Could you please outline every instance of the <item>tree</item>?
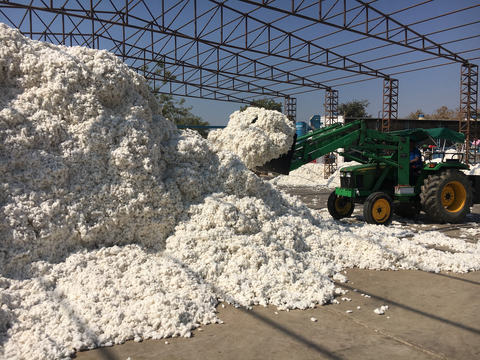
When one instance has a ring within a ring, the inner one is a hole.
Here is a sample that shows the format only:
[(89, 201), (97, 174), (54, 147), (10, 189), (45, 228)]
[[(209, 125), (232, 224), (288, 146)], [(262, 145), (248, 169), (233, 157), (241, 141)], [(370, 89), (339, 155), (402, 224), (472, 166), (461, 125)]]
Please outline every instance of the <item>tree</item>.
[(414, 112), (411, 112), (406, 118), (406, 119), (417, 120), (418, 120), (421, 114), (423, 114), (426, 119), (427, 116), (424, 111), (420, 109)]
[[(191, 111), (193, 107), (184, 107), (185, 99), (181, 98), (180, 100), (174, 99), (173, 95), (160, 93), (160, 86), (153, 88), (151, 87), (152, 82), (147, 77), (147, 82), (150, 90), (154, 93), (158, 101), (163, 105), (162, 112), (163, 116), (177, 125), (204, 126), (210, 125), (200, 117), (194, 115)], [(162, 79), (163, 85), (176, 79), (176, 76), (172, 75), (170, 71), (164, 69), (164, 65), (163, 61), (158, 61), (156, 64), (156, 69), (154, 73), (156, 77)], [(197, 129), (202, 136), (206, 137), (207, 133), (206, 129)], [(149, 70), (149, 66), (147, 65), (140, 68), (144, 73)]]
[(264, 99), (253, 100), (251, 105), (247, 105), (240, 107), (240, 111), (244, 111), (245, 110), (249, 107), (255, 107), (264, 108), (268, 110), (275, 110), (281, 112), (282, 112), (282, 104), (278, 103), (271, 99), (263, 98)]
[(460, 108), (454, 109), (456, 110), (450, 109), (446, 106), (442, 106), (437, 109), (431, 114), (425, 114), (422, 110), (418, 110), (409, 114), (406, 119), (418, 120), (420, 114), (424, 114), (424, 118), (430, 120), (460, 120), (461, 114)]
[[(454, 119), (457, 120), (462, 120), (463, 116), (462, 111), (461, 113), (461, 108), (459, 107), (455, 109), (454, 114)], [(477, 112), (478, 114), (478, 110), (477, 108)]]
[(371, 117), (371, 115), (368, 115), (366, 109), (369, 105), (369, 101), (365, 100), (357, 101), (359, 100), (354, 100), (346, 103), (342, 103), (338, 105), (338, 111), (339, 115), (343, 115), (345, 118), (349, 117), (353, 117), (362, 118)]
[(455, 111), (450, 109), (446, 106), (442, 106), (433, 112), (429, 117), (430, 119), (439, 120), (447, 120), (454, 119), (455, 117)]
[[(175, 99), (172, 95), (168, 94), (158, 94), (157, 98), (163, 106), (162, 111), (163, 116), (171, 121), (177, 125), (202, 126), (206, 126), (210, 125), (200, 117), (195, 115), (191, 112), (192, 107), (184, 107), (185, 100), (183, 97), (179, 100)], [(195, 129), (204, 137), (208, 136), (208, 131), (205, 129)]]
[[(164, 70), (165, 66), (163, 60), (158, 60), (155, 65), (156, 69), (153, 73), (157, 78), (162, 79), (162, 81), (163, 85), (164, 85), (170, 81), (176, 80), (176, 76), (172, 74), (169, 70)], [(151, 87), (151, 80), (149, 80), (148, 76), (147, 78), (145, 73), (150, 69), (149, 65), (145, 65), (140, 67), (140, 71), (143, 71), (145, 77), (146, 77), (149, 89), (156, 94), (160, 93), (159, 92), (160, 87), (158, 86), (154, 88)]]

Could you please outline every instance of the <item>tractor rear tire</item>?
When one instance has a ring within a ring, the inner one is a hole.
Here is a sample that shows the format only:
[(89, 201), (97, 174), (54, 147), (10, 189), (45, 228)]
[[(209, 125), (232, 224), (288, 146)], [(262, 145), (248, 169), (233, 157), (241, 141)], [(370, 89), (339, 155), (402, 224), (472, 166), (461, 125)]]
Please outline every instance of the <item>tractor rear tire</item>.
[(363, 210), (364, 222), (371, 224), (383, 225), (388, 226), (392, 222), (393, 212), (393, 202), (390, 196), (382, 192), (374, 192), (368, 196), (364, 204)]
[(346, 201), (343, 196), (337, 196), (334, 190), (330, 195), (327, 202), (327, 207), (329, 212), (334, 219), (339, 220), (346, 217), (350, 217), (354, 210), (354, 203)]
[(447, 170), (437, 173), (428, 176), (421, 188), (421, 192), (420, 197), (423, 210), (429, 218), (438, 223), (456, 223), (461, 222), (470, 211), (471, 206), (473, 206), (473, 189), (466, 175), (457, 169), (447, 169)]
[(400, 202), (402, 203), (398, 203), (397, 207), (395, 208), (394, 213), (399, 216), (405, 218), (411, 218), (409, 219), (416, 217), (422, 210), (422, 206), (420, 202)]

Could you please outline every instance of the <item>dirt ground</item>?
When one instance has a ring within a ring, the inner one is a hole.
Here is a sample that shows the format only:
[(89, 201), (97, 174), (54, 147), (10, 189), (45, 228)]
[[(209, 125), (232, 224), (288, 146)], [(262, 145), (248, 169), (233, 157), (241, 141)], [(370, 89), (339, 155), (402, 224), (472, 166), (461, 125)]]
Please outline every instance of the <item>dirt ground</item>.
[[(340, 304), (320, 306), (310, 310), (278, 311), (275, 306), (265, 307), (256, 306), (253, 310), (235, 309), (231, 304), (218, 305), (218, 315), (225, 322), (221, 325), (202, 326), (202, 330), (196, 329), (191, 339), (177, 338), (139, 342), (130, 341), (125, 344), (76, 353), (79, 360), (106, 359), (106, 360), (143, 360), (143, 359), (480, 359), (480, 271), (466, 274), (434, 273), (420, 271), (372, 271), (373, 270), (347, 269), (348, 283), (339, 286), (350, 291), (347, 295), (339, 297)], [(416, 231), (440, 231), (451, 237), (457, 237), (476, 244), (480, 237), (475, 231), (467, 232), (480, 226), (480, 205), (475, 205), (473, 212), (460, 224), (434, 224), (423, 213), (413, 221), (394, 216), (394, 226), (404, 226)], [(299, 196), (308, 207), (322, 209), (326, 207), (326, 201), (331, 190), (288, 189), (289, 193)], [(363, 220), (361, 205), (356, 208), (352, 218), (341, 221), (358, 222)], [(388, 305), (388, 309), (382, 316), (374, 313), (374, 309)], [(348, 297), (351, 301), (340, 301), (341, 297)]]

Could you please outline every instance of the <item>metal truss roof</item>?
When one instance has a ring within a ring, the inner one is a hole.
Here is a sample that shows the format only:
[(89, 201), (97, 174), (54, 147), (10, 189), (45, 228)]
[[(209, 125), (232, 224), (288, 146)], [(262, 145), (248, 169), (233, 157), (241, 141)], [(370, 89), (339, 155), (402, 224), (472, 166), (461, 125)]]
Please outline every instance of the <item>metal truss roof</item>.
[[(159, 92), (177, 95), (238, 102), (249, 102), (255, 97), (287, 97), (308, 91), (336, 88), (357, 82), (378, 78), (386, 79), (404, 73), (455, 63), (464, 64), (478, 59), (480, 52), (480, 5), (473, 2), (461, 7), (458, 1), (441, 2), (441, 6), (436, 6), (434, 1), (396, 1), (382, 0), (366, 2), (358, 0), (166, 0), (159, 1), (135, 0), (52, 0), (0, 1), (0, 21), (18, 29), (32, 39), (71, 46), (84, 46), (108, 50), (116, 54), (132, 67), (150, 78)], [(175, 76), (168, 82), (163, 81), (167, 75)]]

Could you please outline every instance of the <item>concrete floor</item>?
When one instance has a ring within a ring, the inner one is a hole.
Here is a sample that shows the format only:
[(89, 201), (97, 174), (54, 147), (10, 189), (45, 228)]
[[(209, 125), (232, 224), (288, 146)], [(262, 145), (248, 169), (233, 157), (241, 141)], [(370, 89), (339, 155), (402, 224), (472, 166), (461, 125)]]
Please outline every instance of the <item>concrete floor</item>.
[[(354, 269), (347, 269), (348, 283), (338, 285), (350, 291), (347, 296), (352, 301), (340, 301), (340, 305), (328, 305), (302, 311), (279, 311), (274, 307), (254, 307), (251, 311), (235, 308), (226, 304), (225, 308), (218, 306), (219, 317), (226, 323), (219, 325), (202, 326), (202, 331), (196, 330), (190, 339), (180, 338), (161, 340), (149, 340), (139, 343), (131, 341), (121, 345), (76, 353), (79, 360), (104, 359), (108, 360), (173, 359), (391, 359), (480, 359), (480, 272), (464, 274), (442, 273), (436, 274), (419, 271), (377, 271)], [(420, 231), (441, 231), (450, 236), (466, 235), (465, 240), (477, 243), (479, 235), (467, 235), (464, 229), (477, 227), (480, 222), (480, 206), (476, 205), (473, 211), (462, 224), (450, 225), (432, 224), (426, 217), (421, 215), (413, 221), (394, 217), (395, 221), (414, 230), (417, 226)], [(330, 191), (288, 190), (301, 198), (304, 203), (313, 208), (324, 208)], [(383, 305), (389, 305), (389, 310), (383, 315), (375, 315), (374, 310)], [(357, 208), (353, 218), (344, 221), (362, 221), (361, 208)], [(310, 321), (313, 316), (317, 322)], [(367, 299), (363, 294), (372, 296)]]

